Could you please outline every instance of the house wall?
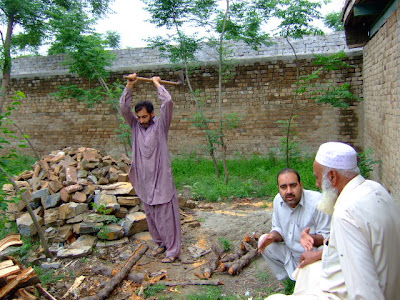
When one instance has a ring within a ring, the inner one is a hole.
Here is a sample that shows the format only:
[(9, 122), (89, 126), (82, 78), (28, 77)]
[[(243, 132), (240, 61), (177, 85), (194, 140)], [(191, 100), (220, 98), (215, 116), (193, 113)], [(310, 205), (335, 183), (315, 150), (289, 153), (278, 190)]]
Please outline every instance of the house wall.
[(363, 69), (364, 87), (363, 96), (364, 100), (361, 106), (362, 112), (361, 124), (363, 139), (363, 146), (365, 149), (372, 148), (374, 152), (373, 156), (375, 160), (380, 160), (381, 162), (374, 166), (374, 170), (371, 178), (382, 183), (395, 197), (400, 198), (400, 187), (399, 183), (400, 173), (400, 153), (399, 149), (400, 141), (400, 116), (399, 83), (400, 85), (399, 50), (399, 10), (397, 10), (370, 40), (364, 48), (364, 65)]

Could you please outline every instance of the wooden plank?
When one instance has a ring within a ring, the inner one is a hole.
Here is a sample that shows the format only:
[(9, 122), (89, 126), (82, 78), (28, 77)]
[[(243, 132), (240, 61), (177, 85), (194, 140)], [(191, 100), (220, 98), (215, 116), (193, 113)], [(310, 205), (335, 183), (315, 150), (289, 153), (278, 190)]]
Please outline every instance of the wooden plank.
[(14, 265), (13, 261), (11, 260), (7, 260), (0, 262), (0, 270), (4, 268), (6, 268)]
[(19, 267), (20, 266), (14, 265), (13, 266), (7, 267), (0, 270), (0, 278), (4, 278), (9, 276), (15, 274), (19, 273), (21, 271)]
[(33, 268), (29, 267), (16, 276), (14, 280), (10, 281), (7, 285), (0, 289), (0, 299), (4, 299), (7, 295), (11, 294), (21, 287), (23, 287), (24, 283), (29, 283), (30, 280), (34, 281), (34, 279), (38, 279), (37, 275)]
[(18, 234), (12, 234), (8, 236), (0, 241), (0, 252), (11, 246), (20, 245), (24, 244), (23, 243), (20, 239), (20, 235)]

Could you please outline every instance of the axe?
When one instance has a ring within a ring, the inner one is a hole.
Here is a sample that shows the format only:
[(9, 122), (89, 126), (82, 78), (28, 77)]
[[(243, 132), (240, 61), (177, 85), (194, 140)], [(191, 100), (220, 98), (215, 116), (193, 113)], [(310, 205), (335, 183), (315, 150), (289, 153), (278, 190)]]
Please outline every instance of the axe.
[[(161, 80), (160, 83), (164, 85), (174, 85), (176, 86), (183, 85), (183, 72), (181, 71), (178, 72), (179, 80), (175, 82), (173, 81)], [(149, 82), (153, 82), (151, 78), (139, 77), (138, 75), (137, 80), (142, 81)], [(124, 75), (123, 78), (124, 79), (126, 79), (128, 75)]]

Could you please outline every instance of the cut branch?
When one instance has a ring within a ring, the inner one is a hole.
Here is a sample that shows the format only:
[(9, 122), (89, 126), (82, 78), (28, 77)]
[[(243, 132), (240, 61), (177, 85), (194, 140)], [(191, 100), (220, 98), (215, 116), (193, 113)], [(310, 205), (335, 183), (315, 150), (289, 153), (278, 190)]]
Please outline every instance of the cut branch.
[(228, 272), (230, 275), (234, 275), (239, 274), (241, 270), (245, 267), (250, 264), (253, 259), (258, 253), (257, 249), (252, 249), (243, 256), (238, 260), (237, 260), (235, 264), (234, 264), (229, 268)]
[(129, 273), (131, 269), (142, 256), (148, 250), (148, 246), (145, 244), (141, 244), (138, 248), (121, 269), (119, 273), (118, 273), (106, 284), (105, 288), (98, 293), (94, 296), (86, 297), (81, 300), (102, 300), (107, 299), (113, 290), (119, 285), (121, 281), (125, 279)]

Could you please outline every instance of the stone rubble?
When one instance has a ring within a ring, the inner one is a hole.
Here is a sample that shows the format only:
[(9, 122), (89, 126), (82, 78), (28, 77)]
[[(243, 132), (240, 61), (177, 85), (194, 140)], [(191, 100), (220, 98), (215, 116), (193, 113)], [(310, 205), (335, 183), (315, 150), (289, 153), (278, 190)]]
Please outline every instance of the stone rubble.
[[(146, 217), (141, 203), (128, 179), (128, 173), (130, 165), (130, 159), (124, 156), (117, 160), (108, 155), (102, 156), (99, 151), (95, 149), (82, 147), (77, 149), (68, 148), (58, 151), (53, 151), (34, 164), (31, 170), (27, 170), (14, 178), (18, 186), (30, 194), (30, 204), (44, 230), (52, 252), (59, 258), (84, 256), (90, 254), (95, 246), (100, 247), (126, 243), (137, 234), (139, 238), (149, 239)], [(11, 184), (4, 184), (3, 191), (7, 193), (6, 200), (11, 200), (5, 213), (10, 221), (16, 221), (20, 235), (32, 236), (36, 235), (37, 231), (30, 216), (26, 210), (25, 204), (22, 200), (17, 203), (12, 202), (16, 192)], [(183, 206), (187, 201), (181, 200)]]

